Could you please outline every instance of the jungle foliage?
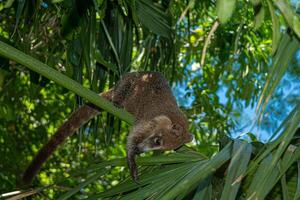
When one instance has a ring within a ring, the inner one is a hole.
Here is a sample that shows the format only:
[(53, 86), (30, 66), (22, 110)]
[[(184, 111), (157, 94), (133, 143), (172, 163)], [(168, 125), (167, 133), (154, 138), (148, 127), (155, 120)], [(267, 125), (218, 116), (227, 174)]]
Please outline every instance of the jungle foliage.
[[(300, 199), (300, 148), (299, 144), (300, 104), (299, 92), (300, 68), (300, 15), (299, 2), (283, 0), (218, 0), (214, 1), (178, 0), (27, 0), (7, 0), (0, 3), (0, 197), (44, 199), (235, 199)], [(148, 153), (139, 158), (140, 185), (130, 179), (125, 160), (125, 141), (133, 120), (130, 114), (96, 95), (113, 86), (122, 75), (131, 71), (161, 71), (170, 81), (179, 104), (189, 119), (190, 131), (195, 137), (194, 142), (173, 152)], [(23, 188), (20, 184), (21, 174), (37, 152), (73, 110), (86, 102), (91, 102), (106, 111), (85, 125), (57, 151), (44, 166), (31, 188)], [(249, 108), (256, 108), (252, 119), (242, 119), (249, 125), (258, 126), (263, 130), (264, 136), (251, 129), (237, 136), (243, 114)], [(282, 83), (293, 89), (288, 93), (281, 88)], [(13, 191), (19, 191), (9, 195)]]

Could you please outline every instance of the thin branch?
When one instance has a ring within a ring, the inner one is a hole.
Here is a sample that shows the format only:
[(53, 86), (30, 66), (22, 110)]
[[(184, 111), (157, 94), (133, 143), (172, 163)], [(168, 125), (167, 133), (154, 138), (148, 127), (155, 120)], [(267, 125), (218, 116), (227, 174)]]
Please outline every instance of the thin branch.
[(177, 22), (178, 25), (183, 19), (186, 15), (188, 11), (192, 9), (193, 8), (195, 4), (195, 0), (190, 0), (187, 6), (183, 12), (182, 13), (178, 21)]
[(217, 29), (220, 23), (218, 20), (216, 20), (213, 25), (205, 41), (202, 53), (200, 65), (201, 67), (204, 66), (206, 54), (207, 49), (213, 35)]
[(8, 200), (16, 200), (31, 196), (35, 194), (40, 192), (41, 190), (41, 188), (36, 188), (38, 189), (32, 189), (25, 191), (15, 191), (3, 194), (0, 195), (0, 198), (6, 198)]

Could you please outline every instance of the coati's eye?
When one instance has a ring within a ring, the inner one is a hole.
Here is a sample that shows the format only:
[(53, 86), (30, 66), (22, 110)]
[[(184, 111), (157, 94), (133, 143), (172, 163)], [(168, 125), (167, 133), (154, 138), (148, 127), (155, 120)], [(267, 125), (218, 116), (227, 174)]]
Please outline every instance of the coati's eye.
[(154, 137), (153, 142), (154, 145), (157, 146), (161, 146), (162, 144), (162, 139), (158, 137)]

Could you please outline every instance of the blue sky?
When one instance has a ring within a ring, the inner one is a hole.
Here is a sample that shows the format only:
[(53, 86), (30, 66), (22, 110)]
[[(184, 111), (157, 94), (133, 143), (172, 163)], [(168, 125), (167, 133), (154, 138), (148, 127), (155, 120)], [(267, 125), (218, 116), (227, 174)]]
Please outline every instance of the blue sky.
[[(241, 113), (240, 117), (236, 117), (232, 112), (229, 116), (236, 122), (236, 126), (231, 130), (232, 137), (238, 137), (247, 138), (246, 133), (250, 132), (254, 134), (260, 141), (267, 142), (268, 140), (294, 107), (294, 103), (289, 100), (295, 98), (300, 98), (300, 77), (296, 77), (289, 73), (286, 73), (283, 77), (275, 92), (279, 98), (271, 99), (264, 114), (265, 117), (263, 118), (260, 125), (259, 124), (255, 123), (257, 115), (255, 111), (257, 103), (258, 102), (254, 102), (253, 108), (250, 103), (250, 105), (246, 107), (244, 102), (242, 102), (242, 109), (238, 108), (237, 104), (235, 102), (233, 110)], [(190, 107), (195, 99), (194, 96), (187, 97), (186, 94), (188, 91), (186, 90), (188, 81), (190, 80), (186, 80), (181, 83), (173, 87), (173, 91), (178, 101), (181, 106)], [(221, 86), (217, 93), (220, 103), (224, 105), (227, 103), (228, 99), (225, 94), (227, 89), (225, 85)], [(193, 70), (193, 68), (198, 67), (198, 63), (192, 62), (191, 64), (187, 65), (186, 69), (191, 72), (193, 72), (191, 78), (197, 76), (201, 76), (201, 70)], [(300, 67), (300, 49), (295, 55)], [(261, 124), (265, 124), (263, 127)]]

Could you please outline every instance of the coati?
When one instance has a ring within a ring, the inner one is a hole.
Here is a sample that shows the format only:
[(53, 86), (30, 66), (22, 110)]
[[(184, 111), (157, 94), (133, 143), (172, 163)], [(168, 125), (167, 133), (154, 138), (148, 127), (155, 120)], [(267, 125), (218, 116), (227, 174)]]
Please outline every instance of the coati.
[[(176, 101), (166, 80), (162, 74), (158, 72), (135, 72), (126, 74), (116, 86), (108, 91), (99, 95), (112, 102), (116, 105), (125, 109), (135, 117), (135, 121), (132, 129), (127, 138), (126, 150), (127, 154), (127, 163), (133, 180), (137, 181), (138, 177), (137, 167), (135, 161), (135, 156), (143, 152), (154, 150), (170, 150), (175, 149), (192, 140), (192, 135), (188, 133), (188, 124), (186, 118), (177, 105)], [(30, 184), (42, 165), (59, 145), (68, 137), (74, 133), (77, 129), (92, 118), (99, 114), (99, 109), (92, 105), (84, 105), (72, 113), (68, 120), (61, 126), (48, 142), (42, 148), (26, 170), (23, 175), (23, 180), (24, 184)]]

